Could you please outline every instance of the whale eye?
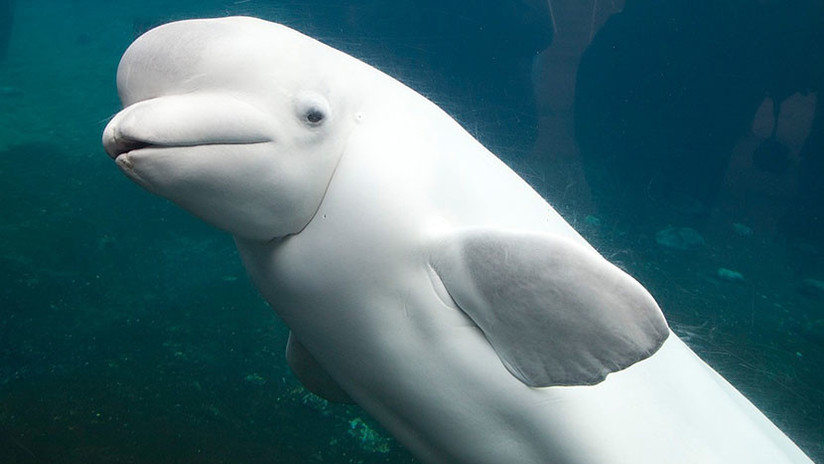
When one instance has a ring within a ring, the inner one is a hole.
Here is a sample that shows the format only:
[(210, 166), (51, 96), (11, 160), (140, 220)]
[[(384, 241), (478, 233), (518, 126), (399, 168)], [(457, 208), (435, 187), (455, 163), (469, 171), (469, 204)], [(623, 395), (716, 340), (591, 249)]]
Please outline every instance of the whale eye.
[(296, 98), (296, 107), (297, 117), (305, 124), (313, 127), (322, 125), (329, 117), (330, 113), (329, 102), (322, 96), (315, 93), (303, 93)]
[(320, 109), (316, 108), (310, 108), (307, 112), (305, 116), (306, 121), (312, 124), (318, 124), (325, 119), (325, 115)]

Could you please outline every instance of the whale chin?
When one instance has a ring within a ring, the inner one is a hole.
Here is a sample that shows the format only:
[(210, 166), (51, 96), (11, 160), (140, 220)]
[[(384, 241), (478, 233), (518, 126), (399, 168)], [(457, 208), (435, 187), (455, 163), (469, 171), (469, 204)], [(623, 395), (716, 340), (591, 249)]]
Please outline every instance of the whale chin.
[(294, 184), (302, 185), (306, 183), (301, 178), (293, 182), (288, 174), (295, 169), (289, 165), (279, 166), (271, 161), (277, 157), (278, 144), (271, 142), (229, 143), (172, 146), (161, 146), (148, 144), (120, 153), (114, 152), (115, 163), (128, 178), (149, 192), (171, 201), (202, 220), (237, 237), (260, 241), (267, 241), (301, 230), (314, 214), (318, 200), (300, 192), (290, 195), (296, 189)]

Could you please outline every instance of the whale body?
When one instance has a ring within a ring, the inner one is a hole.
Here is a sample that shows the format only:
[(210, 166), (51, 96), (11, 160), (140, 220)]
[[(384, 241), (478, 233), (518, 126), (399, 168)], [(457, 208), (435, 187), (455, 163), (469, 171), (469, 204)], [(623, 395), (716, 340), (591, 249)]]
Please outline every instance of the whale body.
[(287, 351), (289, 365), (308, 389), (332, 401), (356, 401), (424, 463), (512, 464), (811, 463), (810, 459), (748, 400), (688, 348), (671, 330), (654, 299), (638, 282), (602, 257), (532, 188), (433, 103), (396, 80), (362, 62), (287, 27), (250, 17), (177, 21), (149, 31), (132, 43), (120, 62), (116, 79), (124, 109), (112, 119), (102, 135), (105, 149), (128, 178), (233, 235), (245, 265), (257, 288), (291, 330)]

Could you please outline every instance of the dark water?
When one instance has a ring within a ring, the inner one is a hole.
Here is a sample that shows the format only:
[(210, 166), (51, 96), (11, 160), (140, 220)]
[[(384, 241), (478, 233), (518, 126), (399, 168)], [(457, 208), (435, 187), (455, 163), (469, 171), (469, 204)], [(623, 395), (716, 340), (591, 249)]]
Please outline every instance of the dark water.
[(332, 1), (64, 2), (0, 0), (0, 305), (0, 463), (180, 462), (405, 463), (416, 462), (358, 408), (329, 405), (303, 390), (289, 372), (283, 357), (287, 331), (249, 284), (230, 238), (139, 189), (119, 174), (99, 145), (106, 120), (119, 109), (113, 80), (119, 56), (139, 32), (168, 20), (245, 13), (283, 22), (322, 39), (389, 72), (439, 103), (517, 170), (606, 255), (644, 283), (657, 298), (675, 329), (709, 362), (742, 391), (818, 462), (824, 461), (824, 186), (824, 131), (820, 99), (824, 70), (822, 1), (791, 6), (779, 1), (628, 1), (620, 15), (621, 2), (527, 1)]

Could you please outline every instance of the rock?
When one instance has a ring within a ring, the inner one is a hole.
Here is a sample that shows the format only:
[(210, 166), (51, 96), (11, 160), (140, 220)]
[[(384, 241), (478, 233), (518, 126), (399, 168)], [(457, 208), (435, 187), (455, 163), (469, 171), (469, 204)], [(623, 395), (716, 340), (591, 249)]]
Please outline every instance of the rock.
[(733, 230), (737, 235), (742, 236), (751, 236), (754, 234), (753, 229), (743, 224), (739, 223), (733, 223), (732, 226)]
[(391, 450), (391, 445), (392, 441), (389, 438), (385, 437), (368, 425), (366, 422), (359, 418), (355, 418), (349, 421), (349, 435), (356, 439), (361, 449), (365, 451), (376, 453), (389, 453)]
[(700, 248), (704, 246), (705, 242), (702, 236), (694, 229), (687, 227), (669, 227), (657, 232), (655, 236), (656, 242), (660, 245), (669, 248), (681, 250), (691, 250)]
[(585, 223), (593, 227), (599, 227), (603, 224), (602, 223), (601, 219), (595, 216), (591, 215), (587, 215), (585, 218)]
[(819, 319), (814, 321), (809, 322), (804, 325), (804, 332), (807, 337), (812, 340), (820, 344), (824, 344), (824, 319)]
[(815, 299), (824, 299), (824, 281), (819, 280), (810, 278), (807, 278), (802, 281), (799, 287), (799, 292), (808, 297)]
[(718, 268), (716, 272), (717, 276), (722, 280), (733, 282), (743, 282), (744, 278), (742, 274), (736, 271), (725, 268)]
[(245, 378), (245, 382), (246, 381), (254, 385), (260, 386), (265, 384), (267, 382), (266, 381), (263, 377), (256, 373), (250, 373), (252, 374), (248, 374)]
[(681, 195), (672, 200), (672, 208), (679, 213), (683, 215), (699, 216), (705, 214), (706, 210), (705, 206), (700, 200), (688, 195)]
[(17, 96), (22, 94), (22, 91), (17, 88), (9, 86), (0, 86), (0, 97), (13, 96)]

